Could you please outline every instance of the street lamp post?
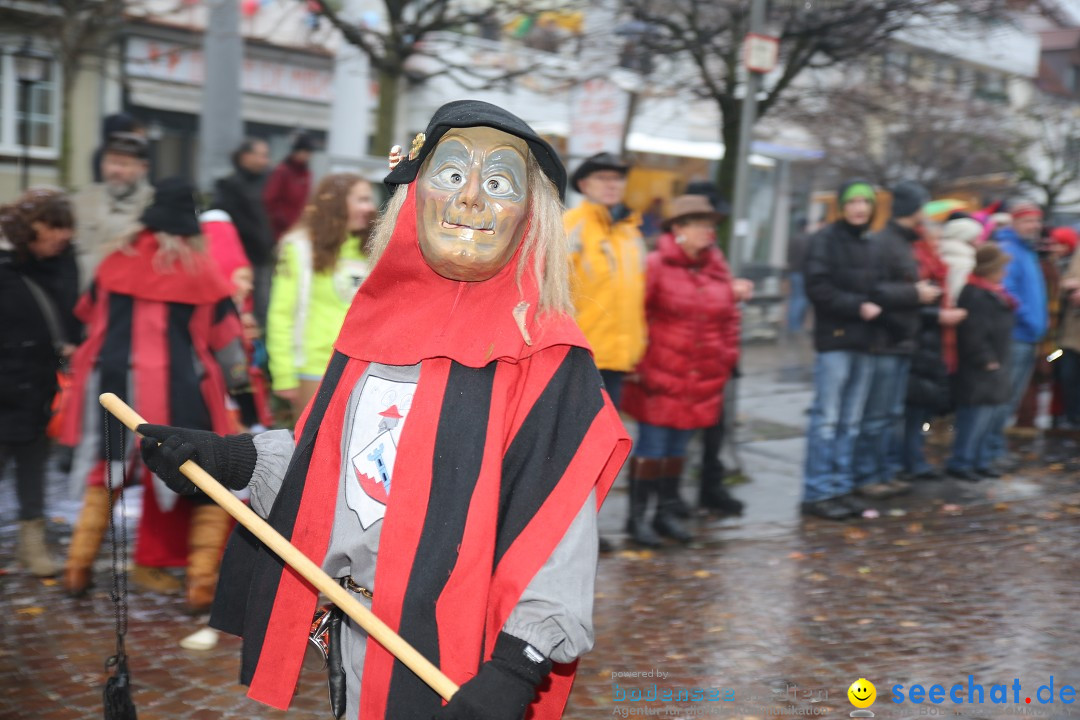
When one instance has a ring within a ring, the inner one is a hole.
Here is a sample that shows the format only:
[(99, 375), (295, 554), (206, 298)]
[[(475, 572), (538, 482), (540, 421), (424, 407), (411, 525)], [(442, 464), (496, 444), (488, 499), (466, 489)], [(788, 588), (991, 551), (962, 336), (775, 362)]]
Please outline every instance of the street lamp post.
[(31, 113), (31, 95), (33, 86), (45, 80), (48, 70), (49, 58), (34, 51), (28, 37), (19, 49), (13, 53), (15, 72), (20, 87), (20, 103), (23, 111), (21, 131), (22, 152), (21, 175), (21, 188), (24, 192), (29, 184)]

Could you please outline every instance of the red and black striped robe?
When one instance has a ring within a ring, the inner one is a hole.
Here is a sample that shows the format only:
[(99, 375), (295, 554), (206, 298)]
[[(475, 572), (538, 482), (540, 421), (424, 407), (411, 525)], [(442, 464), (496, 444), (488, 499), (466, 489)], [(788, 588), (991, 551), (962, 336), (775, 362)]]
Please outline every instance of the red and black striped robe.
[[(87, 326), (87, 337), (72, 358), (73, 381), (60, 442), (76, 447), (83, 438), (86, 402), (96, 405), (98, 393), (114, 392), (150, 422), (227, 433), (233, 429), (225, 404), (226, 380), (214, 353), (241, 340), (242, 330), (226, 281), (207, 255), (194, 253), (189, 267), (175, 262), (169, 272), (162, 272), (153, 259), (159, 245), (152, 232), (143, 232), (130, 250), (113, 252), (99, 266), (91, 289), (81, 298), (75, 313)], [(143, 475), (147, 484), (134, 562), (154, 566), (185, 566), (190, 502), (182, 498), (169, 513), (159, 508), (147, 473)], [(109, 417), (112, 447), (105, 447), (103, 432), (98, 458), (119, 460), (121, 424)], [(88, 482), (102, 483), (102, 463), (89, 474)], [(229, 368), (233, 371), (247, 372), (245, 368)]]
[[(496, 278), (478, 283), (459, 283), (439, 277), (424, 263), (416, 243), (415, 210), (411, 189), (389, 246), (355, 298), (322, 384), (300, 424), (295, 452), (268, 521), (317, 564), (321, 564), (329, 544), (340, 477), (342, 427), (349, 396), (370, 362), (398, 365), (422, 364), (418, 385), (398, 449), (392, 494), (383, 520), (372, 611), (459, 684), (467, 682), (490, 656), (497, 636), (526, 587), (551, 554), (593, 490), (600, 504), (629, 452), (630, 443), (578, 328), (565, 313), (536, 318), (537, 283), (529, 271), (517, 286), (515, 258)], [(315, 590), (241, 528), (229, 542), (211, 624), (244, 637), (242, 682), (250, 685), (249, 697), (277, 707), (287, 708), (294, 692), (317, 599)], [(425, 718), (442, 705), (441, 698), (373, 640), (368, 640), (361, 692), (361, 718)], [(577, 664), (556, 667), (533, 706), (533, 718), (561, 717)], [(522, 299), (531, 304), (527, 323), (532, 343), (526, 343), (512, 313)]]

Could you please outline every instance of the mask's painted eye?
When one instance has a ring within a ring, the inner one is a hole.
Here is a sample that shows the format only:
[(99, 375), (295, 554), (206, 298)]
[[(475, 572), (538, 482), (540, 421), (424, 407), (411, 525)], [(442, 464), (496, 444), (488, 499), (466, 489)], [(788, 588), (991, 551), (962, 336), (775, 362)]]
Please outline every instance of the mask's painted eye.
[(454, 168), (447, 168), (436, 174), (436, 179), (442, 184), (451, 187), (461, 187), (464, 183), (464, 175), (458, 170)]
[(500, 175), (490, 177), (486, 180), (485, 185), (488, 194), (496, 196), (504, 196), (513, 193), (513, 185), (509, 179)]

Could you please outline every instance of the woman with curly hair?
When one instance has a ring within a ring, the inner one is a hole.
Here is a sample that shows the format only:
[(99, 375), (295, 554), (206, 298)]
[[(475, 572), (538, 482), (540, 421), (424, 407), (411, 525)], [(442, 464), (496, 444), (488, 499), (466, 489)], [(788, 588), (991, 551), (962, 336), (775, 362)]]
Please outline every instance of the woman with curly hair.
[(17, 561), (38, 578), (54, 575), (57, 569), (45, 546), (44, 496), (45, 468), (49, 445), (46, 435), (51, 403), (56, 392), (56, 375), (61, 355), (68, 351), (61, 324), (60, 300), (52, 291), (52, 277), (43, 276), (46, 260), (59, 256), (69, 245), (74, 224), (70, 201), (61, 191), (34, 189), (26, 192), (10, 205), (0, 206), (0, 470), (10, 458), (14, 460), (19, 514)]
[(320, 182), (311, 201), (305, 208), (297, 225), (283, 236), (280, 255), (272, 287), (268, 316), (267, 345), (273, 393), (290, 402), (297, 417), (316, 391), (333, 350), (333, 343), (340, 330), (353, 297), (369, 271), (366, 243), (368, 232), (376, 211), (371, 185), (354, 173), (330, 174)]

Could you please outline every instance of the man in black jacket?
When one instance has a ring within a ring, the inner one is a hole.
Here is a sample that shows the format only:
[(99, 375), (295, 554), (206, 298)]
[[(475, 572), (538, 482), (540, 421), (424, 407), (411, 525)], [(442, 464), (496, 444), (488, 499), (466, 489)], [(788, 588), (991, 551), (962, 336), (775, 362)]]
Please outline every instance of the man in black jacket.
[(890, 477), (888, 458), (892, 441), (901, 430), (911, 358), (916, 348), (922, 307), (937, 302), (943, 290), (927, 280), (920, 280), (913, 245), (920, 237), (919, 231), (923, 220), (923, 207), (929, 199), (929, 194), (922, 185), (909, 181), (899, 183), (892, 191), (892, 217), (882, 230), (870, 236), (876, 275), (870, 301), (882, 307), (882, 314), (874, 323), (871, 333), (871, 379), (855, 449), (853, 468), (857, 492), (864, 497), (879, 499), (909, 491), (908, 483)]
[(852, 181), (841, 187), (837, 199), (843, 217), (819, 230), (810, 240), (804, 266), (807, 294), (815, 309), (814, 341), (817, 352), (814, 373), (815, 396), (811, 410), (804, 480), (802, 513), (834, 520), (842, 520), (861, 513), (865, 506), (853, 496), (852, 454), (869, 386), (871, 323), (883, 310), (871, 300), (875, 278), (867, 232), (873, 215), (876, 196), (873, 186), (864, 181)]
[(270, 163), (269, 148), (265, 141), (257, 139), (246, 139), (234, 153), (232, 159), (235, 170), (232, 174), (216, 181), (213, 207), (225, 211), (230, 217), (238, 233), (254, 274), (254, 284), (253, 295), (256, 318), (261, 326), (265, 328), (271, 281), (275, 261), (274, 254), (274, 237), (269, 217), (263, 201), (263, 192)]

